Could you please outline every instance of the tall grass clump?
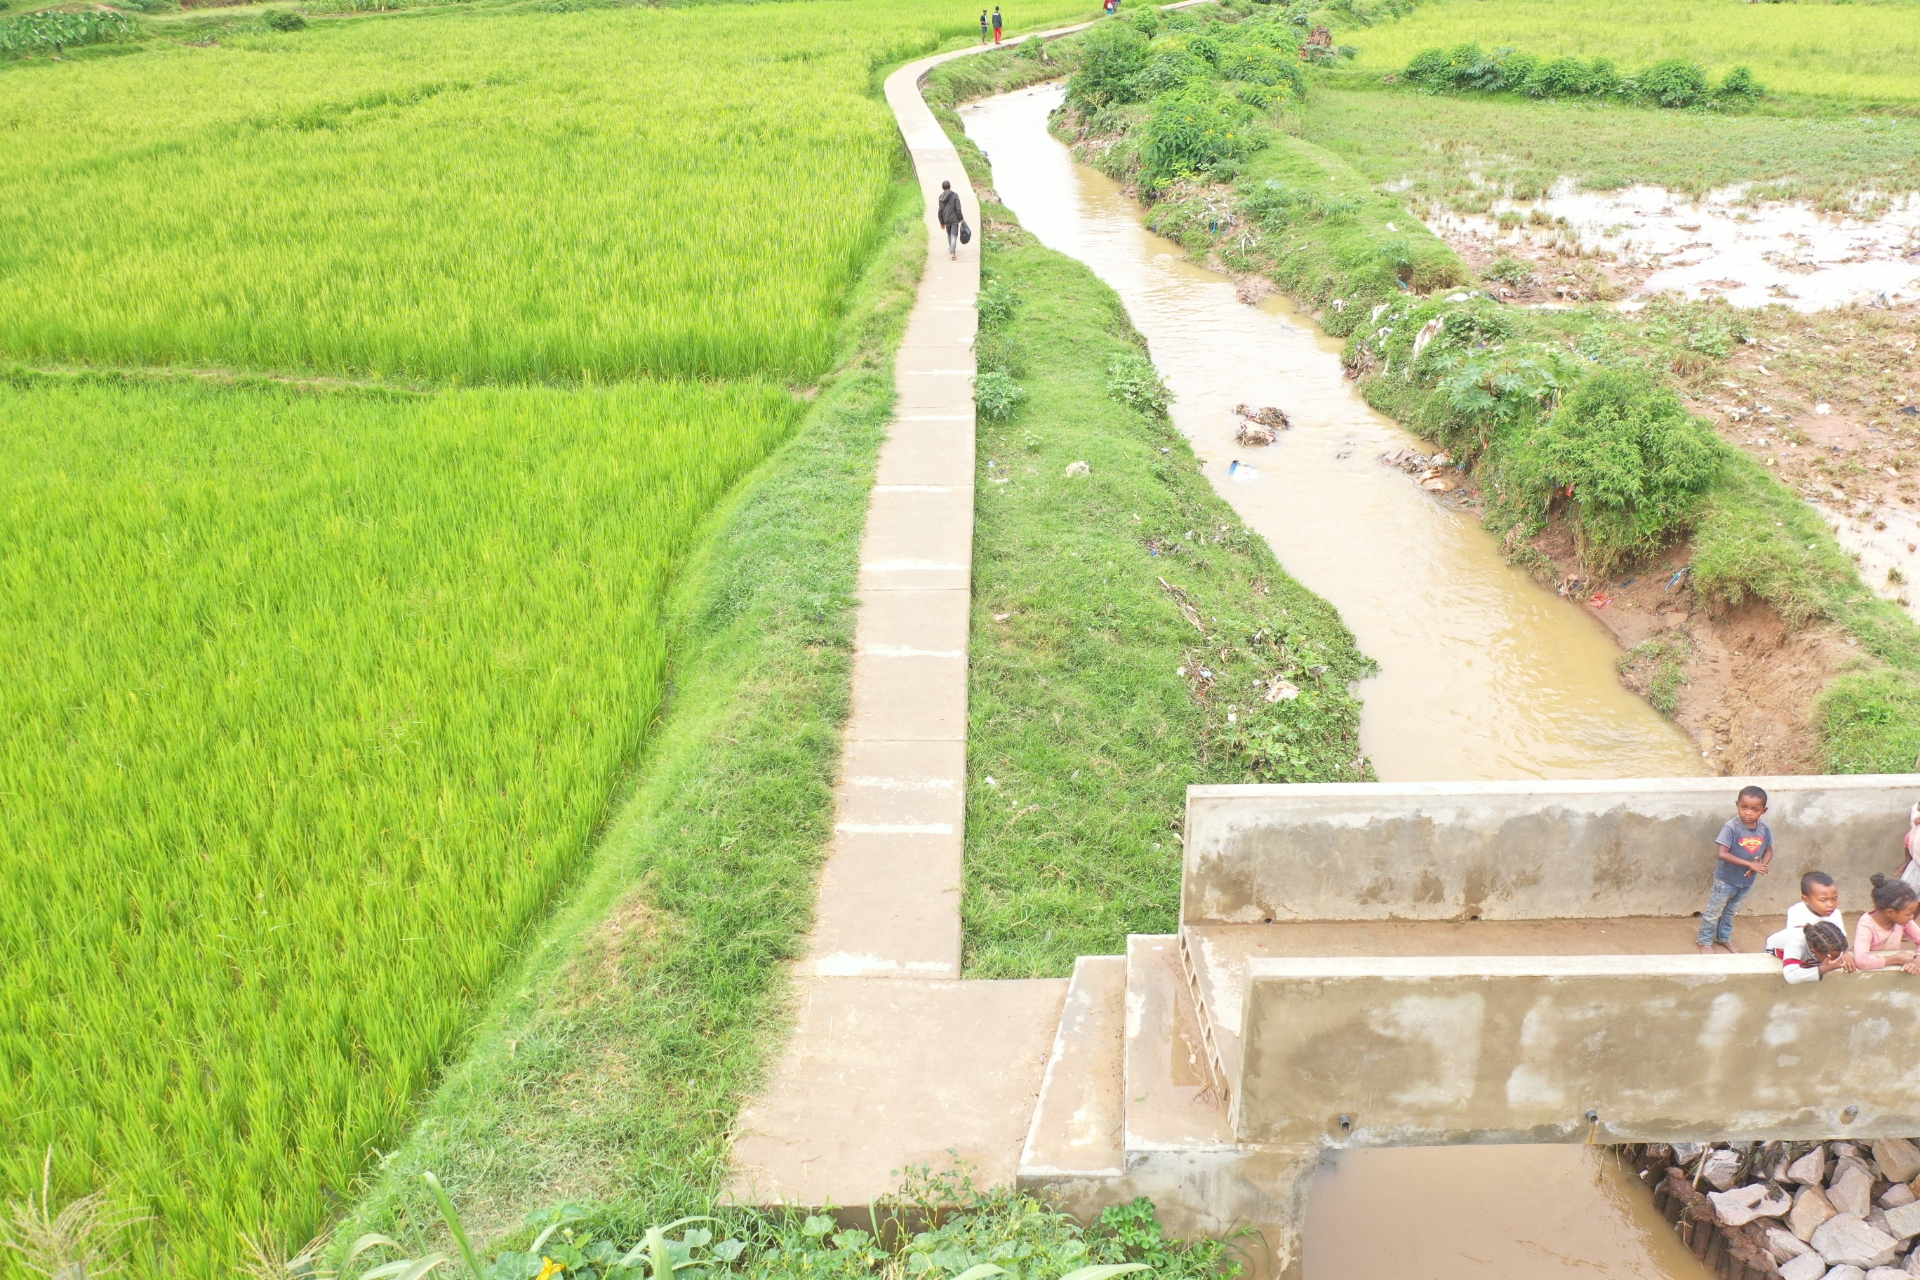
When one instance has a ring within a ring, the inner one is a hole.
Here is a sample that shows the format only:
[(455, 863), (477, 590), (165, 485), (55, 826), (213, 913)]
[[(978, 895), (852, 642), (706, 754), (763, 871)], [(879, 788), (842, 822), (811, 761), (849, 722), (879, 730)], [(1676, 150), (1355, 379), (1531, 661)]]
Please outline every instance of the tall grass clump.
[(0, 1081), (0, 1200), (39, 1188), (47, 1151), (61, 1200), (109, 1187), (157, 1221), (135, 1246), (140, 1272), (222, 1275), (243, 1232), (303, 1240), (403, 1119), (560, 881), (581, 860), (662, 697), (664, 643), (658, 613), (672, 570), (710, 507), (791, 428), (795, 400), (768, 385), (642, 384), (601, 391), (471, 390), (425, 397), (22, 377), (0, 387), (0, 652)]

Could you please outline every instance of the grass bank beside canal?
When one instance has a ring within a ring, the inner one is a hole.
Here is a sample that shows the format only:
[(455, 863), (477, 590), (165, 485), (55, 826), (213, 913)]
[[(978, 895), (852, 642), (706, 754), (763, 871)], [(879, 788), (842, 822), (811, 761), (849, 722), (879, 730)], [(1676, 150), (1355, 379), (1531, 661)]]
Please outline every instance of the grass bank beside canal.
[[(1081, 263), (1043, 247), (984, 194), (981, 375), (1004, 374), (1027, 393), (1010, 418), (979, 420), (964, 931), (970, 977), (1065, 975), (1077, 955), (1115, 953), (1128, 932), (1170, 932), (1176, 925), (1184, 793), (1188, 783), (1363, 780), (1372, 776), (1358, 749), (1359, 705), (1347, 688), (1371, 669), (1333, 609), (1292, 579), (1205, 479), (1187, 442), (1159, 407), (1129, 403), (1114, 391), (1115, 367), (1146, 375), (1144, 346), (1114, 292)], [(1038, 63), (1029, 58), (963, 60), (964, 91), (943, 73), (928, 88), (933, 103), (1016, 86)], [(980, 191), (991, 192), (991, 173), (950, 110), (937, 109)]]

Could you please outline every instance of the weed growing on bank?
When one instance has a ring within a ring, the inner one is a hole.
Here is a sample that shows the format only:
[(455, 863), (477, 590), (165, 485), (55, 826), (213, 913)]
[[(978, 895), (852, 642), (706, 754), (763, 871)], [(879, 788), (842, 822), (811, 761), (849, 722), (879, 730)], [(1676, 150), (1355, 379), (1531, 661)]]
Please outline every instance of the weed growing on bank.
[(1681, 58), (1662, 59), (1635, 73), (1623, 73), (1609, 58), (1595, 58), (1588, 62), (1566, 56), (1545, 59), (1507, 47), (1489, 53), (1470, 42), (1447, 49), (1422, 50), (1399, 75), (1401, 82), (1427, 89), (1490, 93), (1511, 92), (1538, 99), (1584, 97), (1630, 101), (1668, 109), (1711, 106), (1729, 110), (1749, 106), (1765, 92), (1748, 67), (1735, 66), (1717, 86), (1710, 84), (1705, 68)]

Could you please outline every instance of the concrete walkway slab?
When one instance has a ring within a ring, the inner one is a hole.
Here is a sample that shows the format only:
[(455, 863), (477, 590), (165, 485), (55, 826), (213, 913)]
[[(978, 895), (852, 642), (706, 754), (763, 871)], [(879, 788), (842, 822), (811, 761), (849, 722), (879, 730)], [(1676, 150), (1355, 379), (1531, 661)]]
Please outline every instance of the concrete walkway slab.
[(970, 1166), (976, 1184), (1011, 1186), (1066, 994), (1066, 980), (927, 982), (880, 979), (803, 979), (799, 1027), (782, 1058), (771, 1090), (741, 1115), (734, 1145), (736, 1172), (730, 1198), (737, 1204), (788, 1204), (808, 1208), (860, 1206), (899, 1188), (899, 1171), (913, 1164), (949, 1169), (956, 1157)]

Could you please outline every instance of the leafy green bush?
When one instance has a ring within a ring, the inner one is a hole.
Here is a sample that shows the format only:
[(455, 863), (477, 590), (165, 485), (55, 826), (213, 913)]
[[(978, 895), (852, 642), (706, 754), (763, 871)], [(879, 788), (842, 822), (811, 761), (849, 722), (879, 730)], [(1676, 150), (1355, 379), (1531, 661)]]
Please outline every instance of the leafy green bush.
[(1298, 58), (1270, 48), (1254, 47), (1232, 50), (1224, 56), (1218, 68), (1225, 79), (1273, 87), (1284, 87), (1298, 96), (1304, 96), (1306, 85)]
[(1574, 529), (1585, 565), (1602, 573), (1667, 544), (1690, 525), (1708, 487), (1722, 468), (1724, 449), (1705, 422), (1689, 414), (1674, 393), (1638, 371), (1602, 369), (1577, 384), (1529, 446), (1537, 460), (1537, 478), (1570, 497)]
[(1587, 92), (1592, 95), (1609, 95), (1621, 93), (1625, 87), (1625, 81), (1614, 62), (1604, 57), (1595, 57), (1590, 65), (1587, 77)]
[(1019, 339), (1010, 333), (988, 331), (979, 335), (974, 343), (977, 366), (981, 372), (1001, 373), (1015, 380), (1025, 375), (1026, 369), (1026, 354), (1024, 346)]
[(1109, 366), (1108, 393), (1115, 399), (1154, 415), (1165, 415), (1173, 395), (1145, 355), (1130, 355), (1117, 356)]
[(998, 370), (988, 370), (978, 374), (975, 380), (975, 402), (980, 413), (992, 421), (1007, 421), (1029, 397), (1027, 391), (1008, 373)]
[(1764, 95), (1764, 88), (1754, 76), (1750, 68), (1743, 65), (1731, 69), (1715, 92), (1720, 100), (1736, 105), (1748, 105)]
[(1157, 51), (1134, 77), (1130, 86), (1129, 100), (1150, 99), (1162, 94), (1179, 91), (1191, 85), (1210, 83), (1213, 78), (1213, 67), (1203, 59), (1185, 49), (1170, 48)]
[(1665, 108), (1681, 108), (1694, 105), (1707, 97), (1709, 88), (1707, 75), (1702, 67), (1683, 58), (1668, 58), (1655, 63), (1644, 69), (1636, 78), (1638, 92), (1645, 99)]
[(303, 29), (308, 25), (306, 20), (299, 12), (291, 10), (276, 10), (266, 15), (264, 22), (270, 29), (281, 32), (291, 32)]
[(40, 53), (57, 53), (66, 48), (131, 39), (138, 33), (134, 20), (123, 14), (107, 11), (86, 11), (77, 13), (55, 12), (32, 13), (9, 19), (0, 19), (0, 56), (16, 57)]
[(977, 295), (976, 304), (981, 330), (998, 329), (1010, 321), (1023, 299), (999, 280), (988, 280), (981, 287)]
[(1590, 91), (1591, 74), (1587, 65), (1575, 58), (1562, 56), (1541, 64), (1525, 82), (1523, 91), (1531, 97), (1542, 98), (1582, 95)]
[(1069, 79), (1067, 96), (1068, 104), (1076, 109), (1095, 110), (1114, 104), (1137, 100), (1136, 79), (1146, 67), (1151, 57), (1151, 48), (1147, 36), (1134, 27), (1116, 22), (1098, 26), (1081, 38), (1078, 47), (1081, 60)]
[(1252, 150), (1256, 137), (1247, 105), (1222, 93), (1216, 83), (1206, 80), (1154, 99), (1144, 133), (1144, 176), (1150, 181), (1163, 182), (1190, 175), (1206, 175), (1223, 161), (1242, 156)]

